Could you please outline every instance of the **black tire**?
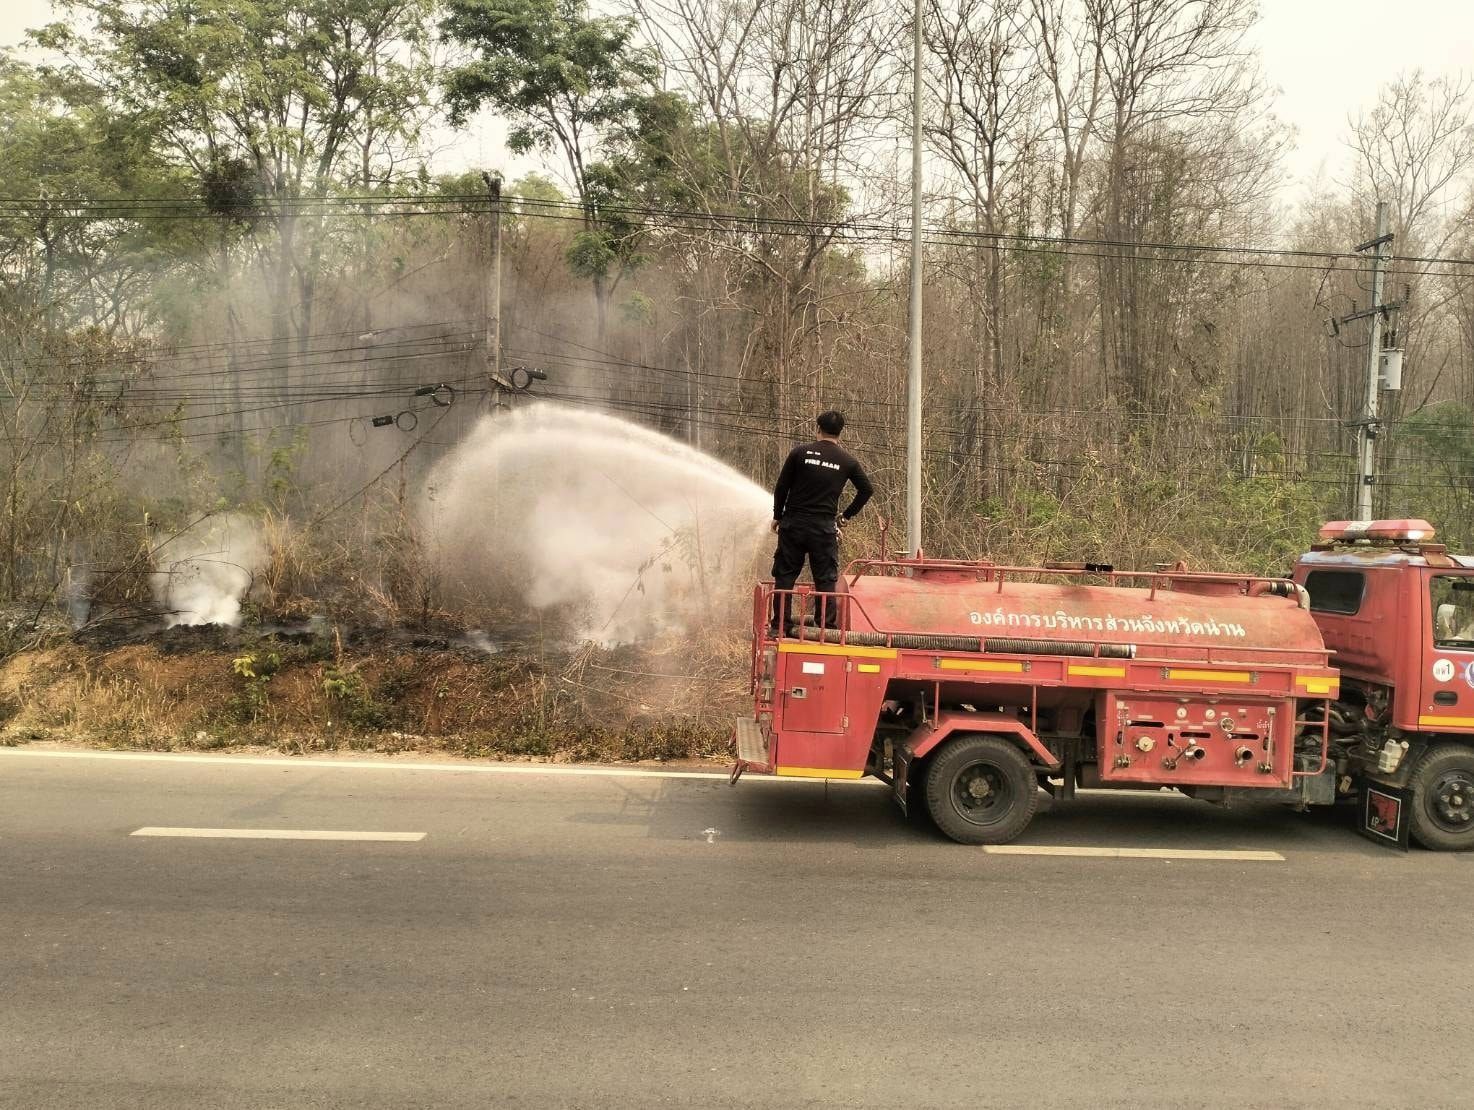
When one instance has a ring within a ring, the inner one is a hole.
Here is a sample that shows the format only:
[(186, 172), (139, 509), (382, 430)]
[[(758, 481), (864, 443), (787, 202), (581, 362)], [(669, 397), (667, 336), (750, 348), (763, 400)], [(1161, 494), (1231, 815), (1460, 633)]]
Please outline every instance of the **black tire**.
[(1458, 744), (1442, 744), (1432, 747), (1419, 761), (1409, 781), (1412, 792), (1410, 827), (1411, 837), (1425, 849), (1449, 851), (1474, 849), (1474, 749)]
[(943, 834), (960, 843), (976, 845), (1008, 843), (1022, 833), (1037, 809), (1039, 789), (1035, 768), (1014, 742), (997, 736), (967, 735), (949, 740), (933, 758), (927, 770), (925, 795), (928, 813)]

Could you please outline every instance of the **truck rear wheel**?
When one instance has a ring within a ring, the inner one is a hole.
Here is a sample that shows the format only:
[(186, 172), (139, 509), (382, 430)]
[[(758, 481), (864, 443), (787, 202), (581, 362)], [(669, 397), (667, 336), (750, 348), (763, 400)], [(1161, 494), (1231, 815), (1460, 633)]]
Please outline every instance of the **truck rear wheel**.
[(1410, 829), (1412, 838), (1425, 848), (1436, 850), (1466, 850), (1474, 848), (1474, 750), (1454, 743), (1434, 746), (1422, 758), (1411, 776), (1412, 802)]
[(1034, 766), (1012, 741), (996, 736), (968, 735), (949, 740), (932, 760), (926, 774), (927, 810), (940, 830), (951, 839), (966, 844), (1003, 844), (1016, 838), (1028, 824), (1037, 809), (1039, 788)]

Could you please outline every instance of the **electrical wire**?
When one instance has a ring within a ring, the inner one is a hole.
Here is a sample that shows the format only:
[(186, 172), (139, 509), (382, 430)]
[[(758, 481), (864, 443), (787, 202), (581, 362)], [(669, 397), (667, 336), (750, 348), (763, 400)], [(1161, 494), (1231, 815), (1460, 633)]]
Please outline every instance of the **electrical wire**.
[[(636, 369), (667, 375), (673, 378), (695, 377), (704, 381), (735, 382), (759, 389), (774, 388), (778, 383), (756, 378), (621, 359), (593, 347), (521, 325), (514, 326), (595, 354), (589, 355), (569, 355), (513, 345), (503, 349), (521, 357), (582, 374), (615, 369)], [(1116, 421), (1122, 418), (1121, 414), (1099, 409), (1054, 408), (1042, 410), (1018, 410), (1009, 412), (1009, 416), (1055, 421), (1063, 416), (1092, 421)], [(1257, 425), (1282, 426), (1285, 420), (1273, 416), (1248, 414), (1223, 414), (1215, 419), (1220, 426)], [(843, 397), (836, 405), (903, 410), (904, 402), (862, 397)], [(1466, 424), (1422, 421), (1407, 416), (1397, 419), (1388, 418), (1381, 422), (1388, 427), (1411, 424), (1419, 427), (1456, 430), (1466, 428)], [(1338, 416), (1296, 415), (1292, 423), (1345, 426), (1347, 422)], [(1165, 410), (1132, 412), (1131, 419), (1179, 419), (1182, 413)], [(612, 374), (605, 374), (609, 380), (616, 380)]]
[[(981, 231), (932, 224), (922, 232), (927, 245), (957, 245), (962, 242), (1005, 244), (1017, 251), (1134, 262), (1162, 262), (1362, 273), (1372, 262), (1353, 251), (1337, 252), (1241, 245), (1177, 243)], [(586, 206), (577, 202), (508, 197), (504, 202), (539, 218), (584, 223), (603, 214), (638, 216), (665, 230), (754, 232), (810, 238), (819, 232), (854, 243), (898, 243), (909, 239), (909, 226), (894, 223), (812, 219), (621, 205)], [(490, 199), (478, 195), (450, 194), (441, 196), (296, 198), (278, 203), (280, 215), (329, 214), (337, 210), (360, 216), (410, 216), (486, 214)], [(48, 219), (91, 221), (105, 219), (135, 220), (228, 218), (181, 201), (74, 202), (63, 213), (52, 210), (60, 202), (43, 198), (0, 198), (0, 218), (23, 216), (39, 205)], [(1465, 273), (1399, 269), (1395, 264), (1474, 266), (1474, 259), (1431, 256), (1389, 256), (1386, 275), (1465, 277)], [(1249, 256), (1265, 261), (1202, 257), (1214, 254)], [(1102, 251), (1149, 251), (1150, 257), (1106, 253)], [(1315, 260), (1304, 262), (1271, 262), (1271, 257)], [(378, 205), (383, 211), (362, 211), (369, 205)], [(1190, 257), (1175, 257), (1162, 252), (1183, 252)]]
[[(360, 329), (338, 332), (308, 333), (281, 338), (251, 339), (169, 347), (163, 352), (139, 352), (112, 355), (106, 360), (115, 365), (137, 365), (149, 367), (187, 361), (194, 368), (181, 377), (211, 369), (230, 374), (250, 365), (252, 356), (280, 360), (282, 346), (300, 348), (295, 352), (289, 352), (289, 357), (307, 358), (326, 353), (343, 353), (364, 350), (379, 350), (384, 347), (456, 339), (468, 342), (485, 340), (487, 317), (473, 317), (465, 320), (446, 321), (367, 331)], [(49, 358), (17, 355), (0, 361), (0, 367), (17, 368), (23, 367), (74, 366), (87, 360), (73, 356), (58, 355)], [(409, 336), (382, 343), (375, 338), (371, 343), (362, 341), (389, 332), (431, 327), (442, 329), (441, 333), (427, 336)], [(300, 345), (320, 339), (338, 339), (349, 335), (357, 337), (360, 341), (329, 348), (312, 347), (303, 353)], [(231, 362), (242, 353), (247, 357), (245, 362)]]

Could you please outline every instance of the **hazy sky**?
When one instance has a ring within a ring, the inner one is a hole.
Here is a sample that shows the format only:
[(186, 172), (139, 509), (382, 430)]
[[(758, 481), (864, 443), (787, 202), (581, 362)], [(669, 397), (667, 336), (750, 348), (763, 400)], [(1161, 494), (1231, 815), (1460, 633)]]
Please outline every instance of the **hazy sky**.
[[(1280, 89), (1275, 112), (1297, 130), (1297, 145), (1286, 167), (1299, 185), (1324, 172), (1333, 178), (1345, 177), (1344, 139), (1347, 116), (1371, 105), (1378, 86), (1402, 71), (1420, 67), (1431, 75), (1456, 73), (1474, 68), (1474, 0), (1261, 0), (1261, 20), (1253, 35), (1269, 82)], [(502, 128), (493, 121), (482, 121), (467, 134), (447, 137), (447, 147), (436, 160), (438, 168), (455, 169), (498, 164), (506, 159), (500, 142)], [(18, 42), (25, 29), (51, 19), (48, 0), (0, 0), (0, 46)]]
[(1323, 168), (1332, 177), (1344, 177), (1347, 116), (1373, 105), (1378, 87), (1404, 71), (1421, 68), (1431, 76), (1467, 72), (1474, 66), (1474, 0), (1290, 0), (1261, 0), (1261, 20), (1253, 35), (1267, 79), (1280, 90), (1274, 111), (1297, 129), (1297, 143), (1286, 169), (1303, 184)]

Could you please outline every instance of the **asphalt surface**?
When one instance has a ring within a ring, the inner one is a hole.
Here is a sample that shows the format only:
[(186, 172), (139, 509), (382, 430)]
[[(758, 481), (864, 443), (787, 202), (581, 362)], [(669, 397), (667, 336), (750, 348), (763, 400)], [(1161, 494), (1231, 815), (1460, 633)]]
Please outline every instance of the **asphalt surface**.
[[(1024, 843), (1279, 851), (1282, 862), (990, 856), (906, 823), (879, 787), (745, 779), (735, 790), (717, 779), (489, 773), (455, 770), (58, 757), (0, 750), (0, 1106), (14, 1108), (998, 1106), (1469, 1106), (1474, 1103), (1474, 1038), (1469, 1020), (1474, 858), (1380, 849), (1336, 822), (1271, 808), (1225, 811), (1171, 796), (1092, 796), (1041, 812)], [(140, 826), (424, 832), (423, 840), (395, 843), (133, 837)]]

